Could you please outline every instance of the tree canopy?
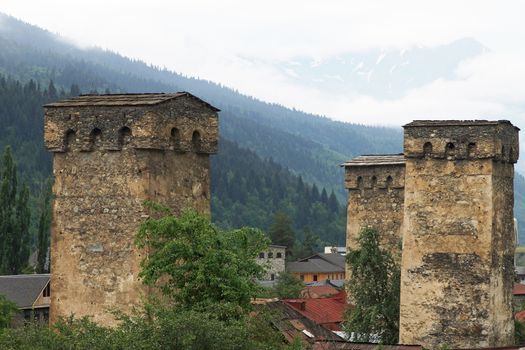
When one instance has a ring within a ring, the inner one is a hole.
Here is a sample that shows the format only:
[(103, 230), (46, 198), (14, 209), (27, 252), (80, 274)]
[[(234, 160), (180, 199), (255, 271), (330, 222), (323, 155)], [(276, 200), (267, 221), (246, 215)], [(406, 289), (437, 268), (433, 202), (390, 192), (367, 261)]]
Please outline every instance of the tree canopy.
[(373, 228), (365, 227), (360, 231), (358, 241), (360, 248), (348, 251), (346, 258), (350, 268), (350, 278), (348, 282), (349, 299), (353, 307), (348, 308), (344, 323), (344, 328), (349, 334), (353, 333), (357, 340), (367, 342), (377, 337), (385, 344), (398, 344), (399, 322), (400, 270), (395, 260), (389, 252), (380, 247), (380, 233)]

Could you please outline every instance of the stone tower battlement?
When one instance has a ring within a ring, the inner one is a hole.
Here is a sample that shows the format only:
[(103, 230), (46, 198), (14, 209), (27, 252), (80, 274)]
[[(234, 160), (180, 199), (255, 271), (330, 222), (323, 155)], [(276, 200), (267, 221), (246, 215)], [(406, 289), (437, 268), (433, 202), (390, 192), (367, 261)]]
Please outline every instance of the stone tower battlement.
[(519, 154), (518, 129), (508, 121), (486, 121), (482, 120), (464, 121), (432, 121), (416, 120), (404, 126), (405, 130), (404, 145), (404, 153), (407, 158), (428, 158), (453, 160), (472, 159), (492, 159), (516, 164)]
[(116, 322), (108, 310), (117, 308), (125, 312), (135, 306), (148, 291), (138, 278), (143, 253), (134, 247), (134, 239), (140, 224), (149, 214), (142, 204), (146, 199), (165, 205), (176, 214), (187, 208), (192, 208), (204, 214), (210, 214), (209, 155), (217, 152), (218, 140), (218, 109), (186, 92), (169, 94), (84, 95), (45, 106), (45, 144), (53, 154), (54, 194), (51, 242), (51, 287), (53, 291), (49, 320), (53, 322), (59, 317), (93, 315), (95, 321), (110, 326)]
[(366, 226), (375, 228), (381, 233), (382, 237), (381, 241), (384, 247), (398, 256), (400, 255), (401, 229), (403, 217), (404, 186), (405, 178), (405, 160), (402, 154), (394, 155), (369, 155), (357, 157), (343, 164), (345, 171), (345, 187), (348, 191), (347, 230), (347, 247), (351, 249), (357, 249), (357, 238), (361, 229)]
[[(519, 157), (519, 130), (508, 121), (487, 121), (483, 120), (457, 121), (450, 120), (438, 121), (417, 120), (404, 126), (404, 155), (359, 156), (345, 163), (345, 186), (348, 190), (347, 246), (351, 249), (356, 247), (358, 234), (362, 227), (369, 226), (377, 229), (381, 235), (381, 244), (395, 255), (401, 252), (400, 343), (419, 344), (432, 350), (446, 345), (455, 348), (479, 348), (512, 345), (514, 329), (512, 310), (513, 260), (515, 239), (513, 217), (513, 165)], [(395, 243), (402, 240), (402, 249)]]
[(174, 94), (136, 94), (114, 95), (86, 95), (45, 105), (45, 143), (50, 152), (80, 151), (89, 152), (96, 148), (101, 150), (116, 151), (126, 148), (181, 151), (212, 154), (217, 152), (218, 140), (218, 128), (217, 109), (188, 93), (178, 93)]

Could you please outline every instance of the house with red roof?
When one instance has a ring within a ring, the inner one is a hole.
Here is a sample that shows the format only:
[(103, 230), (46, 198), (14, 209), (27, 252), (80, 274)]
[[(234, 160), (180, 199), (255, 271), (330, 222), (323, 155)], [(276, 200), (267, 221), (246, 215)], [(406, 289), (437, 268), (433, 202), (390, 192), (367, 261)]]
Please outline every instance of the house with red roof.
[(348, 306), (347, 299), (345, 291), (341, 291), (331, 297), (323, 298), (310, 298), (288, 299), (282, 300), (288, 305), (292, 307), (305, 317), (322, 326), (332, 331), (340, 331), (345, 311)]

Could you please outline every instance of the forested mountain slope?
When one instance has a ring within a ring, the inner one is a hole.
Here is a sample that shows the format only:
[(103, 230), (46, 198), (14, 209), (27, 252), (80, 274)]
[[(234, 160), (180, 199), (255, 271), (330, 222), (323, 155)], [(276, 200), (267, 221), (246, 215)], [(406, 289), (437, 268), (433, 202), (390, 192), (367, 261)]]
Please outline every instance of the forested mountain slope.
[[(316, 184), (319, 189), (326, 188), (328, 194), (334, 191), (340, 203), (344, 203), (343, 173), (338, 164), (358, 154), (395, 153), (402, 151), (402, 130), (398, 128), (380, 128), (337, 122), (321, 116), (313, 115), (260, 101), (209, 81), (190, 78), (109, 52), (98, 49), (83, 50), (46, 31), (0, 14), (0, 74), (11, 77), (22, 89), (31, 90), (27, 85), (31, 79), (41, 86), (40, 97), (35, 97), (27, 107), (20, 107), (29, 96), (25, 91), (15, 99), (17, 112), (6, 110), (0, 119), (6, 130), (0, 132), (0, 144), (15, 143), (15, 155), (31, 177), (45, 178), (50, 170), (49, 155), (42, 151), (41, 116), (41, 102), (50, 98), (49, 82), (53, 81), (56, 96), (60, 97), (62, 88), (69, 93), (70, 87), (75, 83), (82, 92), (98, 91), (125, 92), (157, 92), (188, 91), (204, 99), (221, 109), (220, 122), (222, 144), (220, 153), (211, 165), (213, 174), (224, 172), (241, 174), (240, 167), (235, 171), (232, 158), (221, 165), (222, 150), (232, 153), (232, 157), (241, 160), (247, 149), (253, 151), (248, 158), (254, 163), (243, 164), (246, 177), (249, 169), (281, 167), (282, 176), (300, 175), (307, 186)], [(229, 191), (237, 190), (231, 187), (213, 203), (217, 220), (225, 225), (252, 224), (252, 220), (259, 220), (257, 225), (266, 228), (274, 210), (283, 209), (290, 214), (298, 230), (302, 229), (296, 216), (299, 212), (297, 198), (277, 201), (278, 205), (262, 205), (263, 210), (256, 215), (266, 217), (249, 219), (247, 215), (236, 216), (226, 212), (233, 210), (228, 201), (236, 198)], [(323, 238), (338, 237), (333, 243), (344, 241), (344, 224), (329, 228), (327, 221), (322, 220), (316, 231)], [(244, 202), (239, 200), (235, 210), (251, 213), (255, 202)], [(525, 214), (525, 209), (519, 201), (516, 212)], [(345, 217), (342, 211), (336, 222), (344, 223)], [(294, 191), (295, 187), (286, 185), (284, 189)], [(6, 104), (13, 100), (9, 97), (5, 97)], [(524, 187), (516, 186), (518, 192)], [(517, 200), (524, 191), (516, 195)], [(235, 222), (244, 217), (243, 222)]]

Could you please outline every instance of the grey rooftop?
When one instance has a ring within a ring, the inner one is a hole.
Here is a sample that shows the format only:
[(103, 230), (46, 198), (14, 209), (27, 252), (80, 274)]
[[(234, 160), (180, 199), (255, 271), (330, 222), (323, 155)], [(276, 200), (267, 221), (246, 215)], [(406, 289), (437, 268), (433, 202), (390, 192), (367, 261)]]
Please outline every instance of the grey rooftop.
[(52, 103), (47, 104), (43, 107), (49, 108), (72, 107), (97, 106), (115, 107), (130, 106), (151, 106), (156, 105), (185, 96), (190, 97), (199, 101), (206, 105), (215, 111), (220, 111), (220, 110), (197, 97), (187, 92), (178, 92), (176, 93), (139, 93), (135, 94), (131, 93), (123, 94), (86, 94)]
[(392, 165), (405, 164), (405, 159), (403, 154), (387, 154), (383, 155), (363, 155), (356, 157), (349, 161), (342, 164), (341, 166), (347, 167), (360, 166), (369, 166), (388, 165)]
[(512, 125), (511, 121), (505, 120), (490, 121), (488, 120), (415, 120), (407, 124), (403, 125), (403, 127), (414, 127), (449, 126), (491, 126), (503, 124), (507, 124)]
[(14, 275), (0, 276), (0, 295), (4, 295), (9, 300), (15, 303), (20, 309), (31, 308), (40, 294), (46, 286), (50, 279), (50, 274), (26, 274), (24, 275)]

